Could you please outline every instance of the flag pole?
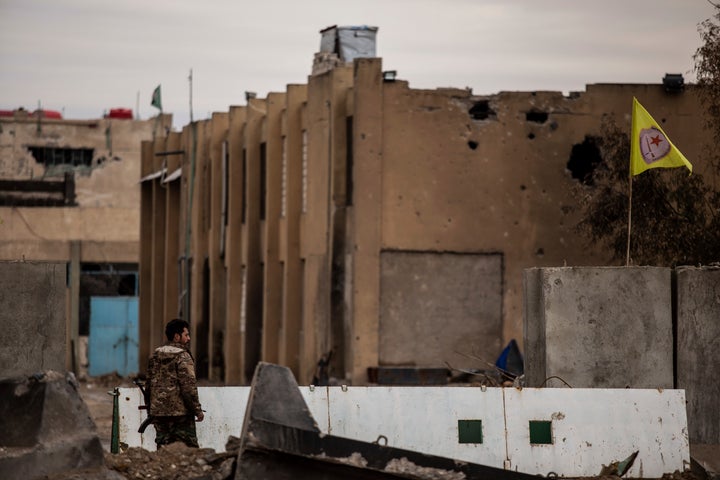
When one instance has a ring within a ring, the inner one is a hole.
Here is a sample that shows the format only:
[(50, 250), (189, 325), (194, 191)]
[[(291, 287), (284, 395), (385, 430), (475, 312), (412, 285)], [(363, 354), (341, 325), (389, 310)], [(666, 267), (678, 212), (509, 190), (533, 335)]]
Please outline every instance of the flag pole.
[(626, 266), (629, 266), (630, 256), (630, 248), (631, 226), (632, 199), (632, 183), (633, 179), (632, 172), (630, 172), (629, 177), (629, 194), (628, 217), (628, 228), (627, 239), (626, 262)]

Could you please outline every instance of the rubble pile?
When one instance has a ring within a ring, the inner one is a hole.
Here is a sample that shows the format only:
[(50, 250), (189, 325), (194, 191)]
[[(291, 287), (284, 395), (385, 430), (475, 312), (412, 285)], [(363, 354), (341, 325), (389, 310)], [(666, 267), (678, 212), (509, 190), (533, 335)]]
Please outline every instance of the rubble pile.
[(108, 468), (117, 472), (129, 480), (139, 479), (154, 480), (223, 480), (234, 478), (234, 467), (238, 451), (237, 446), (227, 445), (228, 452), (217, 453), (212, 449), (200, 449), (187, 447), (183, 443), (177, 442), (156, 451), (150, 451), (136, 447), (132, 447), (118, 454), (105, 453), (105, 462)]

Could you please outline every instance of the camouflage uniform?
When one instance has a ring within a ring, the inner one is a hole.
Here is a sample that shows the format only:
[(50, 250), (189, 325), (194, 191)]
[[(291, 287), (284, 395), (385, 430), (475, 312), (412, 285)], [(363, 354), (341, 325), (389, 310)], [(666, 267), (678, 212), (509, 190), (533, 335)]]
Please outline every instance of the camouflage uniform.
[(153, 422), (156, 432), (156, 443), (158, 447), (180, 440), (190, 447), (198, 447), (195, 425), (195, 417), (201, 413), (201, 406), (199, 402), (196, 381), (194, 362), (193, 357), (181, 343), (169, 343), (156, 349), (150, 359), (148, 364), (149, 414), (153, 416)]

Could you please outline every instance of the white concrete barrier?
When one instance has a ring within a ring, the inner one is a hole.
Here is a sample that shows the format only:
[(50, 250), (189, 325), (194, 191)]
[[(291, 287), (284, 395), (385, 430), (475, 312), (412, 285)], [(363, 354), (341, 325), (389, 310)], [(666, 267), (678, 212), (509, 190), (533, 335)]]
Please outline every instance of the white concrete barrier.
[[(356, 439), (480, 464), (546, 476), (552, 471), (560, 476), (596, 476), (604, 464), (622, 460), (639, 450), (638, 458), (625, 476), (632, 478), (657, 478), (689, 466), (689, 446), (684, 390), (487, 388), (471, 387), (305, 387), (300, 390), (321, 431), (336, 436)], [(223, 451), (229, 435), (240, 437), (250, 387), (199, 387), (199, 396), (206, 413), (205, 420), (197, 425), (200, 446)], [(151, 425), (142, 436), (136, 432), (146, 413), (136, 408), (143, 403), (139, 388), (120, 388), (120, 444), (155, 450), (154, 430)]]

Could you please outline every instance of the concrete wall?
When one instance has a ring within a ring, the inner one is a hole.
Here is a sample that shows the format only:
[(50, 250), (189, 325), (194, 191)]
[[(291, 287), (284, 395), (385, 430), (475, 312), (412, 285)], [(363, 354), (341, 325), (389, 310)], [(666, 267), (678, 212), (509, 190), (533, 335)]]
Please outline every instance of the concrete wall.
[(677, 388), (686, 389), (690, 442), (695, 443), (720, 445), (720, 268), (704, 267), (705, 268), (683, 267), (677, 269)]
[(479, 361), (494, 362), (502, 336), (502, 255), (404, 252), (386, 251), (381, 254), (380, 332), (379, 364), (384, 365), (409, 365), (445, 368), (448, 363), (456, 368), (477, 368)]
[[(658, 478), (676, 470), (682, 471), (690, 460), (684, 392), (679, 390), (597, 389), (551, 389), (403, 387), (299, 387), (300, 392), (321, 433), (375, 443), (384, 435), (388, 446), (538, 475), (555, 472), (561, 477), (594, 477), (604, 465), (623, 460), (637, 450), (638, 456), (626, 478)], [(196, 425), (200, 447), (223, 451), (229, 434), (237, 436), (241, 431), (251, 387), (199, 387), (200, 401), (207, 412), (205, 421)], [(154, 428), (150, 426), (142, 436), (137, 430), (146, 413), (136, 407), (143, 402), (138, 388), (121, 388), (119, 392), (120, 442), (154, 451)], [(459, 423), (463, 420), (481, 421), (482, 441), (460, 442)], [(550, 443), (531, 443), (529, 421), (550, 422)]]
[(3, 333), (0, 337), (0, 377), (23, 376), (46, 370), (65, 371), (66, 351), (66, 295), (66, 263), (0, 262), (0, 329)]
[(575, 388), (673, 388), (673, 337), (671, 283), (671, 270), (667, 268), (643, 267), (567, 267), (563, 268), (535, 268), (524, 271), (525, 329), (525, 375), (528, 386), (564, 386), (563, 381)]

